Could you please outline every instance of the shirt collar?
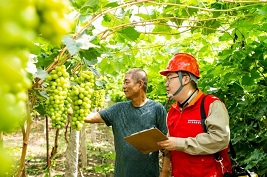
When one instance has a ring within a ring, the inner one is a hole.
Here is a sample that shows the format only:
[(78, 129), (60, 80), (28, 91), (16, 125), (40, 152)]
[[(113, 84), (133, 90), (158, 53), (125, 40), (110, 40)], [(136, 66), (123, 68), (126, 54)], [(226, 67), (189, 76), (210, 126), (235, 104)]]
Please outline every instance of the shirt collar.
[[(184, 107), (186, 107), (194, 105), (199, 98), (204, 94), (201, 90), (197, 89), (199, 90), (195, 92), (187, 102), (187, 104), (185, 105), (188, 105)], [(178, 108), (179, 108), (179, 105), (177, 101), (171, 105), (173, 106), (171, 107)]]

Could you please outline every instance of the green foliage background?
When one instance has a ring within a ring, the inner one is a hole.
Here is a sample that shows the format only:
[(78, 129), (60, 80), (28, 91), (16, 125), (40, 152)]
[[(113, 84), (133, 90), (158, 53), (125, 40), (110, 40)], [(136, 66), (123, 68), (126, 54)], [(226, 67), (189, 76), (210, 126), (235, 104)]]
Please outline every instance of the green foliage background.
[[(193, 0), (188, 1), (180, 0), (155, 0), (123, 1), (125, 2), (102, 0), (73, 0), (72, 3), (76, 17), (76, 26), (72, 34), (64, 38), (62, 48), (66, 46), (66, 51), (62, 53), (62, 49), (43, 42), (34, 51), (37, 59), (33, 62), (39, 71), (45, 70), (61, 52), (66, 59), (63, 63), (68, 66), (69, 72), (78, 65), (84, 65), (100, 77), (99, 86), (107, 90), (111, 99), (116, 102), (124, 99), (122, 88), (122, 81), (124, 74), (129, 68), (140, 67), (146, 70), (149, 76), (148, 97), (156, 100), (164, 104), (166, 100), (166, 94), (163, 77), (158, 72), (164, 69), (172, 55), (178, 52), (187, 52), (193, 54), (198, 60), (200, 64), (201, 76), (199, 83), (199, 88), (208, 93), (212, 93), (222, 99), (227, 106), (230, 114), (231, 137), (240, 163), (245, 164), (247, 169), (256, 172), (265, 177), (267, 173), (267, 123), (266, 114), (267, 106), (266, 89), (267, 83), (266, 79), (267, 73), (267, 54), (266, 50), (267, 42), (266, 32), (267, 26), (267, 3), (260, 1), (225, 1), (205, 0), (201, 1)], [(42, 78), (41, 72), (34, 74), (33, 78)], [(41, 113), (41, 108), (36, 104), (36, 109)]]

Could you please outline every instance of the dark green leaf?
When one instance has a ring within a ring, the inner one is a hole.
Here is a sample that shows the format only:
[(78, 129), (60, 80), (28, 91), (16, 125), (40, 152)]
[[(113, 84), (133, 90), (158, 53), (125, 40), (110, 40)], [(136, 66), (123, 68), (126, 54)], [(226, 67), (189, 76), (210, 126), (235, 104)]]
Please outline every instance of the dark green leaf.
[(242, 78), (242, 85), (247, 86), (252, 86), (254, 84), (254, 80), (248, 75), (244, 75)]
[(79, 53), (80, 58), (82, 58), (85, 62), (86, 60), (86, 64), (90, 65), (94, 65), (97, 61), (97, 57), (101, 56), (100, 55), (100, 53), (96, 50), (93, 48), (91, 48), (87, 50), (81, 50)]
[(93, 8), (96, 8), (99, 4), (99, 0), (91, 0), (87, 1), (84, 5), (85, 6)]
[(138, 39), (140, 35), (140, 33), (136, 31), (134, 27), (129, 27), (125, 28), (117, 32), (119, 33), (129, 40), (132, 41), (134, 41)]
[(109, 8), (110, 6), (110, 8), (119, 6), (120, 5), (116, 2), (113, 2), (109, 3), (104, 6), (105, 8)]
[(160, 25), (155, 25), (155, 29), (154, 27), (153, 32), (164, 32), (162, 31), (167, 32), (171, 32), (171, 29), (169, 25), (165, 24), (166, 25), (162, 24), (158, 24)]

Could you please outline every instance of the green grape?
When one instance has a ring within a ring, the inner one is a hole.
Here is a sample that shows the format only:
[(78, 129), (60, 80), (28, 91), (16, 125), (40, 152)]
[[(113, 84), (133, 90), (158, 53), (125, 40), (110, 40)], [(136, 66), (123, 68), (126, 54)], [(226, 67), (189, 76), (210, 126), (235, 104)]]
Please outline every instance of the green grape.
[(46, 89), (49, 98), (46, 102), (46, 111), (50, 118), (51, 118), (52, 126), (53, 127), (58, 129), (62, 129), (64, 127), (68, 117), (69, 110), (71, 106), (70, 94), (69, 91), (70, 86), (69, 75), (64, 64), (60, 66), (58, 66), (53, 70), (51, 71), (49, 76), (47, 76), (46, 80), (45, 80), (48, 85)]
[[(13, 50), (13, 54), (10, 49), (10, 53), (6, 53), (0, 49), (0, 54), (3, 58), (0, 61), (0, 67), (1, 65), (0, 74), (1, 75), (0, 82), (0, 105), (1, 109), (0, 114), (0, 131), (10, 132), (17, 128), (18, 128), (19, 124), (25, 120), (26, 116), (26, 104), (27, 98), (26, 89), (28, 89), (31, 83), (27, 76), (26, 71), (22, 69), (25, 63), (27, 57), (27, 53)], [(17, 57), (17, 56), (21, 56), (21, 60)]]
[(99, 98), (99, 105), (98, 103), (99, 108), (104, 108), (105, 106), (106, 100), (105, 102), (105, 97), (106, 91), (104, 90), (98, 90)]
[(68, 20), (65, 16), (69, 11), (70, 13), (70, 4), (68, 0), (36, 0), (36, 8), (40, 18), (39, 17), (40, 24), (38, 28), (39, 33), (41, 34), (43, 38), (47, 39), (56, 45), (60, 44), (61, 42), (62, 37), (67, 34), (71, 28), (72, 24), (71, 20)]
[(76, 85), (73, 85), (71, 89), (71, 93), (72, 105), (73, 112), (71, 120), (71, 125), (74, 129), (79, 130), (83, 127), (84, 120), (86, 116), (90, 113), (92, 108), (91, 101), (91, 95), (93, 94), (94, 78), (93, 73), (89, 71), (83, 71), (73, 77), (71, 77), (72, 82), (76, 83)]
[(32, 0), (26, 0), (21, 3), (21, 1), (17, 0), (11, 0), (7, 1), (1, 1), (0, 6), (0, 14), (1, 18), (0, 25), (0, 46), (1, 48), (22, 47), (22, 48), (27, 47), (32, 45), (32, 41), (36, 38), (37, 34), (35, 30), (35, 29), (38, 25), (38, 16), (36, 12), (34, 4)]
[(100, 109), (104, 107), (105, 105), (105, 90), (94, 90), (94, 91), (91, 98), (93, 107), (92, 108)]
[(9, 172), (12, 173), (11, 167), (12, 169), (12, 163), (15, 163), (15, 161), (13, 161), (12, 156), (11, 157), (10, 153), (6, 152), (8, 151), (6, 150), (1, 147), (0, 148), (0, 172), (4, 172), (6, 173), (1, 173), (1, 176), (5, 176), (4, 174)]

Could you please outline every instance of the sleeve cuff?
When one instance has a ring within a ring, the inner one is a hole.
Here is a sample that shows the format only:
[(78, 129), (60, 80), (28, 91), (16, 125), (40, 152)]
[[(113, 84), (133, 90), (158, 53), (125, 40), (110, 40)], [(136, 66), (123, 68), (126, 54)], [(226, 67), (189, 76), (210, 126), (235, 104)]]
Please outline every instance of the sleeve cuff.
[(178, 150), (184, 150), (185, 146), (185, 138), (177, 138), (176, 142), (176, 146), (175, 149)]

